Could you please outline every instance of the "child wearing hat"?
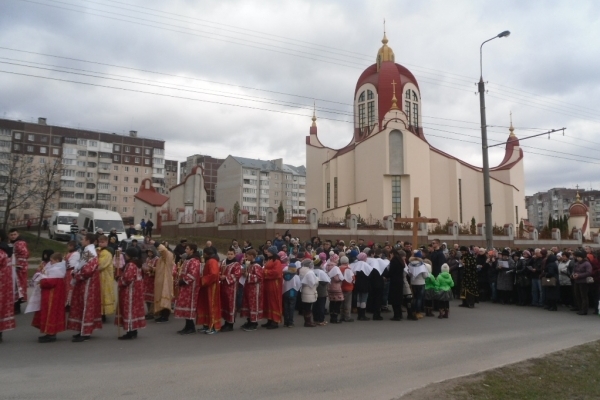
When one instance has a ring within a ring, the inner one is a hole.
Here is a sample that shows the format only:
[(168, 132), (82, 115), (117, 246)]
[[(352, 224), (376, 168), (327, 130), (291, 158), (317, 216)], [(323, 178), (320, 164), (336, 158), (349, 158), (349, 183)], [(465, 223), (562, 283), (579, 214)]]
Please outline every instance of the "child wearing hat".
[(437, 283), (437, 299), (439, 303), (440, 307), (438, 319), (449, 318), (449, 311), (450, 301), (453, 296), (452, 291), (452, 287), (454, 287), (454, 282), (452, 277), (450, 274), (450, 269), (448, 264), (444, 263), (441, 268), (441, 272), (436, 279)]
[(278, 254), (283, 266), (283, 284), (282, 288), (283, 292), (284, 327), (293, 328), (294, 326), (294, 312), (299, 292), (302, 286), (300, 279), (297, 273), (297, 266), (296, 262), (288, 264), (288, 257), (286, 253), (281, 250)]

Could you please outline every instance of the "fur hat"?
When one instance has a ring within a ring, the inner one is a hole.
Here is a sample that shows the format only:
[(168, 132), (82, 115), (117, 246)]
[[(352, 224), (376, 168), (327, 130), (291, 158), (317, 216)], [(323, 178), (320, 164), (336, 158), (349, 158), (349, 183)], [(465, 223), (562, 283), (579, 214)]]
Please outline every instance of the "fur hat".
[(349, 263), (349, 261), (348, 257), (344, 256), (340, 258), (340, 264), (345, 265)]
[(444, 263), (441, 268), (441, 271), (444, 272), (449, 272), (450, 268), (448, 264), (446, 263)]

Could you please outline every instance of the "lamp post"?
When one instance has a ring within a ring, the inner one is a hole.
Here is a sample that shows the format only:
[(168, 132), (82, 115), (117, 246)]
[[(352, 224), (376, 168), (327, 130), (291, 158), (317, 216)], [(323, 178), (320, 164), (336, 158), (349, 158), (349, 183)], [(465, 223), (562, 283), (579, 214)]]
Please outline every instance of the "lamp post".
[(504, 31), (496, 36), (483, 42), (480, 47), (480, 80), (478, 84), (478, 89), (480, 96), (481, 131), (482, 141), (483, 174), (484, 192), (485, 222), (486, 246), (488, 250), (493, 248), (493, 233), (492, 210), (492, 206), (490, 188), (490, 175), (488, 153), (487, 128), (486, 123), (485, 96), (485, 86), (482, 75), (482, 46), (486, 43), (497, 38), (507, 37), (510, 35), (510, 31)]

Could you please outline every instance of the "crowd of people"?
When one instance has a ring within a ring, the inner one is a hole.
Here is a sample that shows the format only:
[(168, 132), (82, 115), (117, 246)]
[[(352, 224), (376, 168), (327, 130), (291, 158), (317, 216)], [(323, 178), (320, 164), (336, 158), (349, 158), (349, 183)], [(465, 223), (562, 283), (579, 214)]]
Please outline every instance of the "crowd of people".
[(199, 246), (183, 239), (172, 250), (167, 242), (154, 241), (147, 235), (140, 244), (136, 240), (119, 244), (108, 235), (87, 233), (81, 235), (81, 243), (70, 241), (66, 255), (44, 250), (41, 264), (33, 277), (34, 291), (27, 299), (27, 273), (29, 253), (26, 244), (14, 229), (8, 234), (0, 230), (0, 342), (2, 332), (15, 328), (14, 314), (20, 313), (21, 303), (27, 302), (26, 312), (35, 312), (32, 325), (40, 330), (39, 343), (55, 342), (57, 334), (66, 330), (74, 330), (73, 342), (84, 342), (114, 314), (114, 322), (123, 332), (118, 339), (133, 340), (149, 321), (167, 324), (172, 316), (185, 321), (179, 335), (202, 333), (210, 335), (232, 331), (237, 318), (246, 319), (241, 329), (252, 332), (260, 326), (269, 330), (295, 326), (295, 312), (304, 318), (303, 326), (308, 328), (355, 321), (383, 320), (383, 313), (389, 312), (392, 322), (407, 319), (415, 321), (425, 317), (449, 318), (451, 299), (461, 299), (460, 307), (474, 308), (476, 303), (485, 301), (522, 306), (529, 305), (556, 312), (560, 303), (581, 315), (587, 315), (591, 307), (598, 314), (598, 289), (600, 282), (600, 257), (588, 247), (577, 249), (489, 249), (454, 245), (451, 249), (437, 239), (415, 250), (410, 242), (376, 243), (359, 240), (350, 242), (312, 239), (304, 243), (287, 232), (255, 248), (249, 240), (241, 245), (234, 239), (222, 258), (210, 241), (200, 250)]

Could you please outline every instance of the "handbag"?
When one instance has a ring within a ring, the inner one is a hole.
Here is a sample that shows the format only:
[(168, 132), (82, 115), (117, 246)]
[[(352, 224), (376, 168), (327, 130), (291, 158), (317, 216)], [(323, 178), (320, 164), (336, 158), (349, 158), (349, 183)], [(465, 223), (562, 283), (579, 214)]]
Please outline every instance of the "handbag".
[(586, 283), (591, 284), (589, 283), (594, 283), (594, 278), (592, 277), (587, 277), (586, 279)]
[(549, 278), (544, 277), (541, 281), (541, 286), (544, 287), (551, 287), (556, 286), (556, 279), (555, 277)]

